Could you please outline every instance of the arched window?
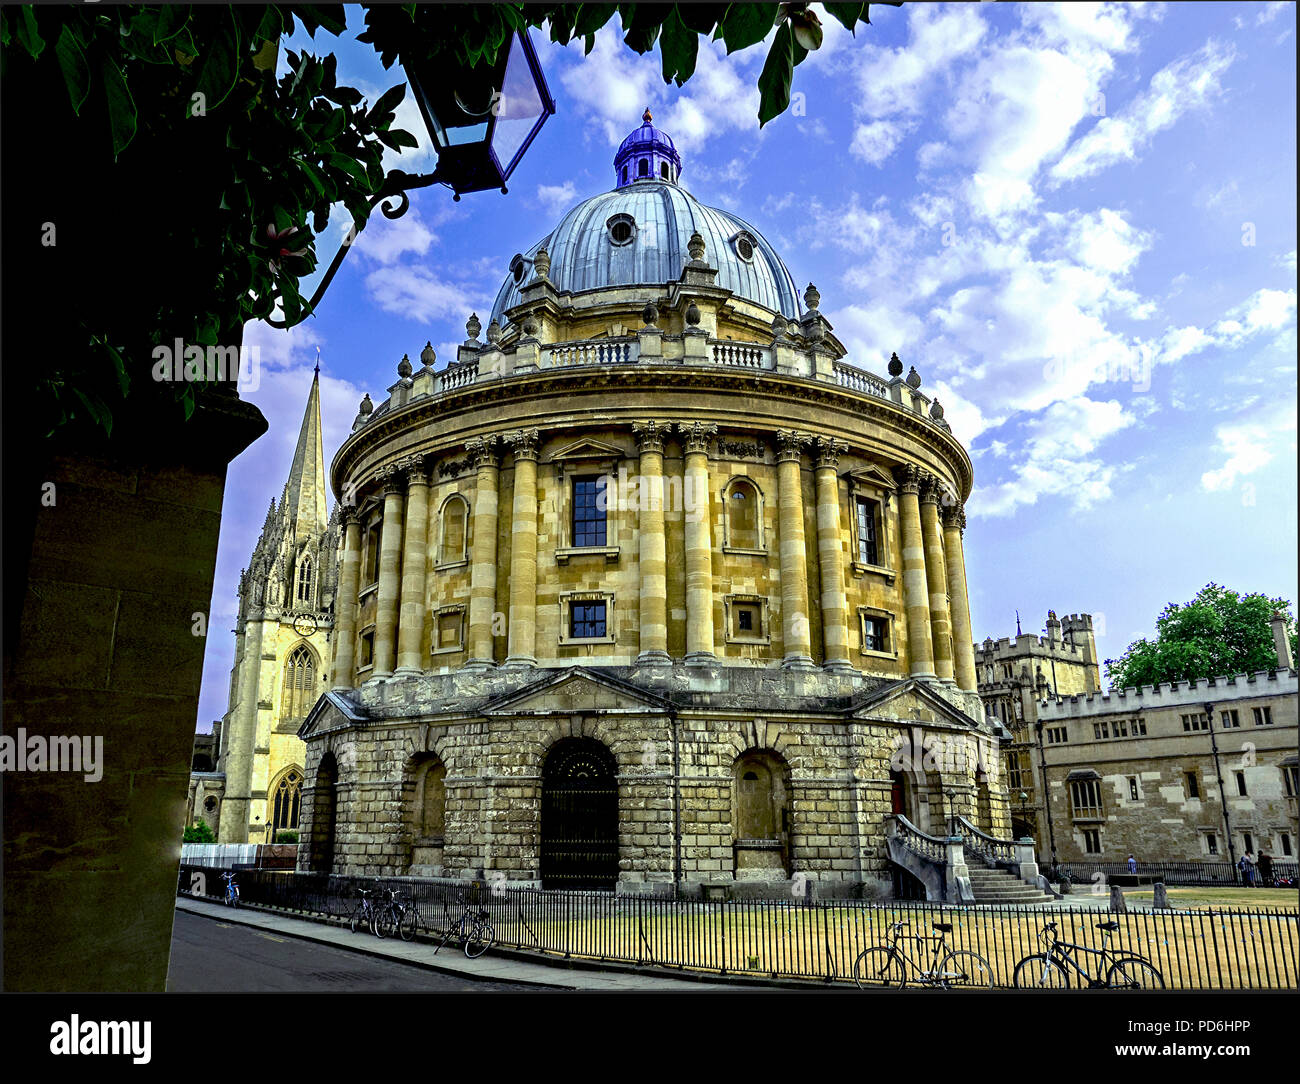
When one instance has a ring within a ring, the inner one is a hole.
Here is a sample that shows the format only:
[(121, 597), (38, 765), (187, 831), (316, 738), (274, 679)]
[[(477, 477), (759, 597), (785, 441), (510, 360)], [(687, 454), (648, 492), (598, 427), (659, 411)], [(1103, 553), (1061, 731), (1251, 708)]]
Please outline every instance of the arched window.
[(638, 163), (638, 177), (649, 177), (649, 159), (641, 159)]
[(759, 527), (759, 496), (757, 488), (746, 479), (737, 479), (730, 484), (726, 492), (725, 504), (727, 519), (727, 544), (734, 548), (756, 550), (761, 548), (761, 537)]
[(309, 556), (304, 556), (299, 565), (297, 589), (296, 596), (299, 602), (310, 604), (312, 597), (313, 562)]
[(305, 644), (300, 644), (290, 655), (285, 666), (281, 715), (285, 720), (303, 717), (316, 701), (316, 672), (314, 655)]
[(466, 547), (468, 504), (462, 497), (453, 495), (443, 504), (442, 515), (441, 540), (439, 550), (439, 564), (453, 564), (466, 560)]
[(283, 774), (273, 792), (273, 834), (281, 830), (298, 830), (299, 820), (303, 782), (302, 772), (295, 768), (292, 768)]

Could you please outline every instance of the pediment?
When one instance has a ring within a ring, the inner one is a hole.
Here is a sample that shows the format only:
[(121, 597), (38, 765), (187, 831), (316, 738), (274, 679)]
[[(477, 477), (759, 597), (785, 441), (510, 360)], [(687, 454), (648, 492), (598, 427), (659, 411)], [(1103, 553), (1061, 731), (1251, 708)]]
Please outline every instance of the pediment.
[(552, 454), (551, 461), (582, 459), (601, 459), (620, 458), (626, 455), (625, 449), (591, 438), (583, 438), (564, 447)]
[(863, 486), (878, 488), (890, 491), (896, 489), (896, 482), (888, 471), (874, 464), (869, 464), (863, 467), (845, 473), (846, 478)]
[(672, 705), (665, 698), (612, 678), (581, 668), (546, 677), (522, 689), (507, 694), (488, 704), (483, 713), (490, 716), (532, 714), (573, 714), (587, 712), (640, 714), (666, 712)]
[(875, 689), (858, 702), (852, 713), (852, 718), (879, 720), (912, 724), (938, 724), (978, 730), (978, 722), (933, 690), (927, 683), (915, 678), (910, 678)]

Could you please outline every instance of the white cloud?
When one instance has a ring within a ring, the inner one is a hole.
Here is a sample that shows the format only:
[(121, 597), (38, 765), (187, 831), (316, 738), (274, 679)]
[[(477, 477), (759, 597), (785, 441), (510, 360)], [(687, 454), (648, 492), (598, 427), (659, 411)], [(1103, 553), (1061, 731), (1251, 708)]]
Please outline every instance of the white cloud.
[(1236, 58), (1235, 49), (1211, 40), (1194, 53), (1176, 60), (1155, 74), (1147, 89), (1117, 114), (1102, 117), (1095, 126), (1073, 144), (1052, 168), (1051, 179), (1056, 184), (1091, 176), (1120, 161), (1133, 160), (1158, 132), (1170, 127), (1185, 113), (1204, 106), (1222, 93), (1221, 78)]

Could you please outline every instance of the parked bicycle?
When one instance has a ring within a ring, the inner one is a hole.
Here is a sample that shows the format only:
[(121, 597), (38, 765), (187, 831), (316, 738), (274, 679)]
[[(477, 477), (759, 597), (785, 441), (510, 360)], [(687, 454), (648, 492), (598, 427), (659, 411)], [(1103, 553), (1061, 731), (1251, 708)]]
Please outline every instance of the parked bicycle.
[(463, 944), (464, 955), (468, 958), (473, 959), (483, 955), (495, 940), (494, 930), (489, 920), (489, 914), (484, 908), (471, 905), (461, 896), (462, 914), (453, 921), (449, 904), (445, 900), (443, 909), (446, 932), (434, 955), (454, 936)]
[(222, 878), (226, 883), (226, 888), (223, 900), (224, 904), (232, 906), (237, 908), (239, 904), (239, 887), (236, 880), (237, 875), (233, 872), (223, 873)]
[[(1138, 953), (1112, 951), (1109, 946), (1109, 937), (1120, 929), (1120, 924), (1112, 920), (1095, 924), (1102, 933), (1102, 947), (1098, 949), (1061, 941), (1058, 936), (1056, 922), (1046, 923), (1037, 936), (1045, 951), (1023, 958), (1016, 966), (1013, 976), (1013, 986), (1023, 989), (1070, 988), (1072, 970), (1088, 988), (1132, 989), (1163, 989), (1165, 985), (1161, 974), (1151, 961)], [(1097, 976), (1091, 973), (1078, 954), (1087, 954), (1096, 957)]]
[[(854, 964), (854, 979), (860, 989), (878, 986), (903, 988), (908, 982), (909, 970), (920, 985), (949, 989), (989, 989), (992, 985), (992, 974), (988, 962), (977, 953), (965, 949), (951, 950), (941, 956), (946, 944), (946, 935), (952, 931), (952, 923), (932, 922), (932, 928), (939, 936), (913, 935), (905, 938), (902, 932), (909, 924), (898, 920), (891, 925), (889, 944), (871, 947), (859, 954)], [(915, 941), (921, 951), (922, 963), (913, 962), (902, 945), (907, 941)], [(927, 967), (923, 958), (926, 944), (933, 944)]]

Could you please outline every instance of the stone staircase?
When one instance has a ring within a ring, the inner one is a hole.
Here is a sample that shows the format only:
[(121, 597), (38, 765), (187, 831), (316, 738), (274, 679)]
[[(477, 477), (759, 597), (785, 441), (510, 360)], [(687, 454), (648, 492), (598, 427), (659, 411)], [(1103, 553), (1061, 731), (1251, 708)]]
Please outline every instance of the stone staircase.
[(988, 868), (976, 858), (968, 854), (967, 861), (971, 886), (975, 896), (976, 903), (980, 905), (1014, 905), (1019, 906), (1053, 902), (1052, 896), (1026, 883), (1006, 870)]

